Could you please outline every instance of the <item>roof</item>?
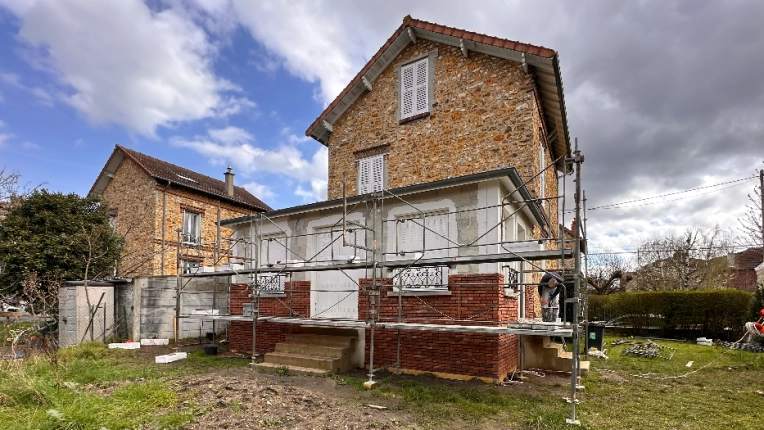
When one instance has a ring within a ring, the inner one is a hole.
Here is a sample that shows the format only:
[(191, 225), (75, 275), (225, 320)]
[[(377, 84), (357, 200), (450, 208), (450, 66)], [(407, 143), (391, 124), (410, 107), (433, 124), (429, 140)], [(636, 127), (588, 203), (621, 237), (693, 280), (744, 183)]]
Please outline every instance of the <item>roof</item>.
[(739, 270), (755, 270), (758, 265), (762, 264), (764, 257), (762, 253), (762, 248), (750, 248), (746, 250), (736, 254), (735, 257), (735, 268)]
[[(569, 155), (571, 150), (558, 53), (551, 49), (418, 20), (406, 15), (402, 24), (353, 79), (306, 130), (306, 134), (324, 144), (332, 129), (331, 125), (367, 90), (365, 82), (373, 83), (409, 44), (420, 38), (477, 52), (518, 62), (532, 67), (538, 86), (546, 124), (555, 158)], [(562, 170), (565, 161), (561, 159), (557, 166)]]
[[(512, 194), (516, 189), (520, 195), (517, 200), (530, 202), (521, 209), (529, 217), (533, 219), (544, 228), (548, 223), (541, 209), (529, 192), (514, 167), (505, 167), (498, 169), (432, 182), (419, 184), (388, 190), (392, 195), (401, 196), (459, 186), (496, 179), (502, 180)], [(277, 217), (288, 216), (342, 207), (343, 199), (331, 200), (276, 210), (268, 213), (268, 218), (273, 219)], [(224, 226), (246, 223), (255, 218), (252, 216), (244, 216), (235, 218), (222, 220), (220, 224)], [(358, 195), (347, 198), (347, 205), (354, 205), (367, 197), (367, 195)]]
[(271, 211), (270, 207), (242, 187), (234, 186), (234, 197), (227, 195), (224, 181), (213, 178), (124, 147), (117, 144), (113, 152), (90, 191), (90, 193), (101, 193), (109, 182), (125, 157), (130, 159), (152, 178), (170, 184), (180, 186), (223, 200), (242, 206), (248, 207), (257, 211)]

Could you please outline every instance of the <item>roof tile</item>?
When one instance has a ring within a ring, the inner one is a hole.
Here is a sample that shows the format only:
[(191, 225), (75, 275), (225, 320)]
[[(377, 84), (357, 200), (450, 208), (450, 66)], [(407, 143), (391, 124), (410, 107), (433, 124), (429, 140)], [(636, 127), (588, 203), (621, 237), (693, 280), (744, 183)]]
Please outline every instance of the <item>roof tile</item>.
[(235, 186), (234, 197), (228, 196), (225, 190), (225, 182), (167, 162), (127, 148), (117, 144), (116, 148), (124, 153), (155, 179), (166, 181), (207, 194), (234, 202), (257, 210), (266, 211), (272, 210), (269, 206), (242, 187)]

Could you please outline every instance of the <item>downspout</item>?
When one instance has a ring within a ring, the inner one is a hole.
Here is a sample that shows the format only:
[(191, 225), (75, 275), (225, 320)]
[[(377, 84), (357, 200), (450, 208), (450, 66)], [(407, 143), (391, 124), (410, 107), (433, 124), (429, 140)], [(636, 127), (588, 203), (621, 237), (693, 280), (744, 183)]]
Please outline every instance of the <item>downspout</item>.
[(166, 232), (166, 204), (167, 190), (171, 184), (171, 181), (168, 180), (168, 182), (163, 192), (162, 220), (162, 233), (161, 264), (161, 276), (165, 276), (165, 268), (164, 270), (165, 262), (165, 252), (166, 240), (165, 236)]

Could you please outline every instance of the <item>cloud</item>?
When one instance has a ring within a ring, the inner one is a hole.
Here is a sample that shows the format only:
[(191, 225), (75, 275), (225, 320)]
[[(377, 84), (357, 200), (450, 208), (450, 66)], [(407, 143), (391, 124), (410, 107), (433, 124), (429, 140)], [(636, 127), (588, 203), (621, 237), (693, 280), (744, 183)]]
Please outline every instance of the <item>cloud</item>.
[(230, 94), (241, 92), (237, 86), (216, 76), (213, 66), (217, 51), (204, 29), (197, 25), (180, 6), (152, 12), (144, 2), (115, 0), (93, 2), (82, 0), (64, 1), (42, 1), (10, 9), (17, 13), (22, 24), (18, 35), (19, 39), (28, 44), (38, 58), (34, 62), (56, 77), (62, 93), (62, 99), (95, 124), (118, 124), (135, 133), (154, 138), (157, 127), (166, 127), (178, 122), (231, 116), (254, 107), (254, 103), (242, 95)]
[(241, 185), (251, 193), (260, 199), (267, 202), (271, 201), (276, 195), (270, 187), (266, 185), (255, 182), (250, 182)]
[(0, 148), (3, 148), (8, 140), (13, 137), (13, 135), (8, 133), (0, 133)]
[(40, 87), (28, 86), (22, 83), (19, 76), (13, 73), (2, 73), (0, 77), (5, 83), (14, 87), (30, 93), (35, 96), (39, 103), (47, 107), (53, 107), (54, 103), (54, 97), (46, 90)]
[(21, 145), (23, 149), (28, 150), (34, 150), (39, 148), (39, 145), (36, 144), (28, 141), (24, 141)]
[(1, 119), (0, 121), (0, 128), (4, 127), (5, 125), (5, 124)]
[(305, 157), (302, 151), (289, 142), (301, 141), (297, 136), (288, 135), (282, 143), (274, 149), (264, 149), (255, 145), (253, 136), (245, 130), (235, 127), (227, 127), (222, 129), (209, 129), (207, 136), (197, 136), (192, 139), (175, 136), (170, 139), (170, 144), (176, 146), (190, 148), (207, 157), (214, 163), (220, 165), (231, 164), (238, 170), (247, 174), (264, 173), (285, 176), (310, 185), (308, 191), (299, 184), (296, 193), (306, 199), (321, 200), (326, 198), (326, 189), (328, 165), (328, 150), (322, 146), (310, 158)]

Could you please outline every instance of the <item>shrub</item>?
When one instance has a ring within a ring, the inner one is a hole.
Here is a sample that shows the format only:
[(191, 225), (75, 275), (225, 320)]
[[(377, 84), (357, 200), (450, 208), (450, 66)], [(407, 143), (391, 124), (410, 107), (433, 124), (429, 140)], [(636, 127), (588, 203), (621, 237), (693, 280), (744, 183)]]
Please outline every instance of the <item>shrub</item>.
[(630, 328), (634, 334), (643, 334), (649, 330), (658, 330), (662, 336), (701, 335), (714, 338), (729, 337), (729, 331), (734, 337), (743, 334), (745, 322), (749, 320), (752, 298), (750, 293), (734, 290), (708, 290), (706, 291), (670, 291), (623, 293), (606, 296), (589, 296), (589, 320), (616, 321), (622, 325)]

